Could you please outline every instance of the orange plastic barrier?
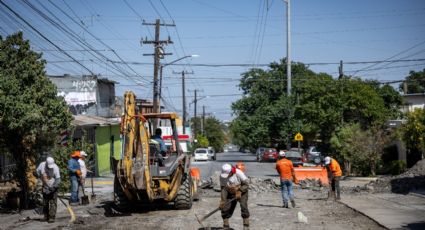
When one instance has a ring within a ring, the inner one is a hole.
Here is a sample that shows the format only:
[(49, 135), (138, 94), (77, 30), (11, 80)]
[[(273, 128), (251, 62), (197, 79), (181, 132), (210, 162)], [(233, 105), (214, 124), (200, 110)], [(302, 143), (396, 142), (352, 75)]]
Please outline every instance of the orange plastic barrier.
[(200, 172), (199, 168), (195, 167), (194, 167), (190, 169), (190, 175), (191, 175), (193, 179), (198, 180), (200, 180)]
[(315, 166), (317, 167), (294, 167), (295, 175), (298, 181), (304, 180), (307, 179), (319, 179), (323, 185), (327, 185), (329, 183), (328, 179), (327, 172), (326, 168), (319, 166)]

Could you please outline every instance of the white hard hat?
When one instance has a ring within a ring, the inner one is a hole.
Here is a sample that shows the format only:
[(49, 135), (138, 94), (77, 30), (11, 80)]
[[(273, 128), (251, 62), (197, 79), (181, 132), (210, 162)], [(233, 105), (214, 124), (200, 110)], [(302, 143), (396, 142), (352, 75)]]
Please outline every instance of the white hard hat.
[(87, 155), (85, 151), (80, 151), (80, 156), (82, 156), (86, 157)]
[(229, 164), (227, 163), (222, 166), (222, 171), (220, 176), (224, 178), (227, 178), (228, 177), (230, 172), (231, 172), (232, 166)]
[(326, 158), (325, 156), (324, 162), (325, 160), (325, 165), (331, 164), (330, 163), (331, 159), (328, 155)]
[(286, 153), (282, 150), (280, 151), (279, 152), (279, 156), (282, 157), (286, 157)]
[(54, 159), (51, 157), (47, 157), (46, 159), (46, 163), (48, 168), (53, 168), (54, 163)]

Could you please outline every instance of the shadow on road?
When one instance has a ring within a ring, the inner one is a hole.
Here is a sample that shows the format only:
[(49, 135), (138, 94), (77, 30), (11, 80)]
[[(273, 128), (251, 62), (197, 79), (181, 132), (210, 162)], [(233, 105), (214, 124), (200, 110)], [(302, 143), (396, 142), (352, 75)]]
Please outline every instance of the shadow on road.
[(266, 207), (275, 207), (280, 208), (283, 206), (276, 205), (262, 204), (257, 204), (257, 206)]
[(403, 227), (403, 228), (411, 230), (421, 230), (425, 229), (425, 222), (421, 221), (423, 222), (420, 222), (410, 223), (404, 226)]

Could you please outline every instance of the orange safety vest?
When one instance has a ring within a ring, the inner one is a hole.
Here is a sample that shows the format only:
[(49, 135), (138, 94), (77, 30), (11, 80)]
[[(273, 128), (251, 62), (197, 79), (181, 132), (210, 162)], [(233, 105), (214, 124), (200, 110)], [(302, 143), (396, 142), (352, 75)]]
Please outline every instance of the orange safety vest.
[(334, 177), (335, 176), (342, 176), (342, 172), (339, 164), (336, 160), (332, 159), (331, 160), (329, 167)]
[(281, 179), (293, 180), (292, 179), (293, 165), (292, 161), (289, 160), (285, 158), (282, 159), (277, 161), (276, 166), (276, 170), (277, 170), (279, 174)]

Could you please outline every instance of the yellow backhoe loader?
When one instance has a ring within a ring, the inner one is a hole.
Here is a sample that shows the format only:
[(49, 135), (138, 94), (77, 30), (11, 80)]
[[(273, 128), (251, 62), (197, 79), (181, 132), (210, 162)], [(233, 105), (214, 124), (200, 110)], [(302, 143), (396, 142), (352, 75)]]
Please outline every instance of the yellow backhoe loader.
[[(175, 209), (191, 209), (193, 198), (197, 189), (190, 172), (190, 156), (184, 153), (179, 144), (176, 123), (177, 113), (153, 113), (143, 114), (139, 112), (136, 103), (134, 92), (126, 92), (124, 96), (124, 114), (121, 121), (122, 149), (121, 159), (117, 160), (113, 159), (113, 170), (115, 175), (114, 182), (114, 200), (117, 207), (121, 209), (128, 208), (134, 204), (140, 203), (145, 204), (160, 200), (167, 202), (174, 202)], [(159, 143), (150, 138), (159, 124), (166, 124), (167, 128), (172, 130), (171, 146), (166, 153), (161, 153)]]

